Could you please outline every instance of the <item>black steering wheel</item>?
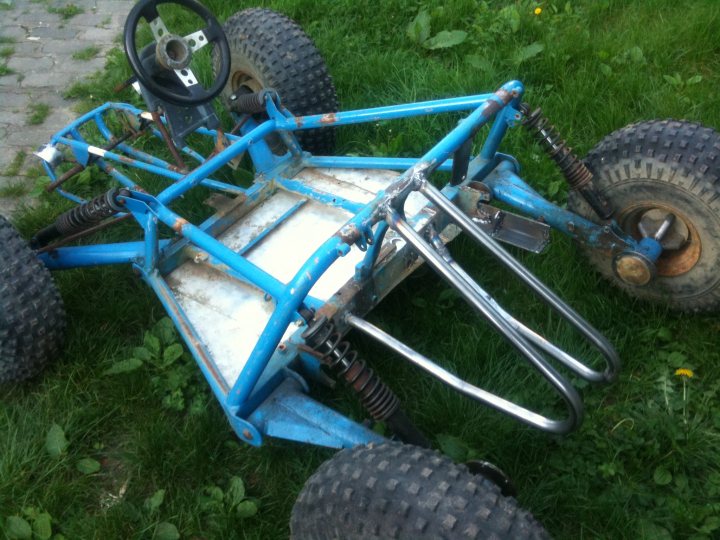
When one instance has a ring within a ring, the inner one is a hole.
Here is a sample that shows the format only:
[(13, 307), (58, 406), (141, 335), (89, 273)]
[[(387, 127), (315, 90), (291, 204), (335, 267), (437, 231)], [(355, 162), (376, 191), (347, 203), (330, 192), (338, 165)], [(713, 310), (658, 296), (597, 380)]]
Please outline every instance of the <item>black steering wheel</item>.
[[(230, 51), (226, 37), (220, 24), (210, 11), (196, 0), (140, 0), (128, 14), (124, 29), (124, 47), (129, 63), (139, 82), (151, 93), (157, 97), (174, 104), (187, 106), (203, 104), (218, 96), (225, 86), (230, 72)], [(177, 4), (189, 9), (204, 20), (206, 27), (185, 36), (170, 33), (159, 15), (156, 7), (160, 4)], [(209, 44), (217, 45), (216, 51), (220, 60), (220, 68), (211, 86), (207, 89), (200, 83), (190, 68), (193, 53)], [(135, 42), (135, 34), (141, 17), (147, 21), (154, 37), (154, 50), (148, 46), (139, 55)]]

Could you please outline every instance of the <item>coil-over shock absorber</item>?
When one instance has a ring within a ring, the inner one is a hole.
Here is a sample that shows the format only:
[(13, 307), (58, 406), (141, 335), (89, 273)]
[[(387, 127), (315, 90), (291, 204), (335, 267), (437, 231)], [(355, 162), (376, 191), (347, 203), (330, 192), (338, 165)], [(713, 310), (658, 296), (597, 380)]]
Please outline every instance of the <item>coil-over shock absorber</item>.
[(593, 182), (593, 174), (582, 161), (574, 154), (572, 150), (561, 137), (558, 131), (543, 114), (540, 107), (529, 113), (530, 108), (527, 103), (523, 103), (520, 108), (524, 115), (523, 125), (532, 133), (534, 137), (558, 166), (563, 174), (571, 189), (575, 190), (582, 196), (601, 219), (606, 220), (612, 216), (613, 210), (608, 202), (597, 190)]
[(112, 188), (107, 192), (88, 201), (60, 215), (53, 224), (39, 231), (31, 240), (31, 246), (35, 249), (41, 248), (57, 238), (73, 234), (89, 228), (124, 209), (117, 201), (118, 195), (124, 195), (130, 193), (125, 189)]
[(361, 403), (376, 421), (384, 421), (390, 430), (405, 442), (425, 447), (430, 447), (430, 443), (411, 422), (400, 408), (400, 402), (395, 394), (351, 347), (349, 341), (343, 341), (340, 333), (336, 331), (335, 325), (324, 316), (322, 316), (310, 322), (302, 337), (308, 346), (321, 355), (321, 361), (332, 373), (341, 378), (358, 396)]
[(255, 114), (265, 112), (266, 108), (265, 102), (268, 95), (271, 99), (273, 94), (269, 89), (264, 89), (258, 92), (244, 94), (234, 93), (229, 97), (230, 103), (230, 110), (240, 114)]

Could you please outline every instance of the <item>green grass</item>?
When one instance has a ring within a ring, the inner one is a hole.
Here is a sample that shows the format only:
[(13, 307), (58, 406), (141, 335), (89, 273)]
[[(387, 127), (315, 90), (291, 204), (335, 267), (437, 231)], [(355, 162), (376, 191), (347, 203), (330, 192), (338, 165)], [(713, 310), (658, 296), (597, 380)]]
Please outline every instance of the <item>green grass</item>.
[[(51, 514), (53, 531), (71, 538), (151, 538), (159, 523), (172, 522), (186, 538), (287, 538), (289, 512), (301, 485), (331, 451), (276, 440), (259, 449), (239, 445), (219, 409), (185, 356), (169, 371), (150, 362), (126, 375), (103, 375), (115, 362), (128, 358), (164, 313), (160, 304), (129, 268), (98, 267), (55, 274), (70, 315), (66, 349), (44, 376), (3, 393), (0, 410), (0, 514), (21, 516), (24, 508)], [(352, 335), (353, 343), (399, 394), (408, 413), (429, 436), (456, 437), (455, 454), (472, 452), (498, 464), (514, 478), (521, 500), (558, 539), (595, 538), (714, 538), (720, 524), (720, 360), (717, 316), (678, 315), (635, 301), (602, 282), (569, 240), (554, 234), (552, 247), (542, 255), (517, 254), (522, 261), (613, 341), (625, 363), (619, 380), (611, 386), (582, 388), (587, 418), (579, 431), (567, 437), (548, 436), (459, 397), (368, 340)], [(430, 10), (432, 36), (443, 30), (467, 31), (466, 41), (448, 49), (430, 50), (406, 36), (405, 29), (418, 13), (418, 3), (396, 0), (380, 3), (280, 0), (262, 2), (298, 20), (325, 55), (344, 109), (491, 91), (513, 77), (527, 84), (526, 100), (542, 108), (581, 156), (606, 134), (629, 123), (654, 118), (684, 118), (720, 128), (720, 50), (720, 5), (713, 0), (679, 3), (668, 0), (576, 2), (543, 2), (540, 16), (533, 15), (536, 3), (454, 1)], [(372, 321), (471, 380), (523, 403), (552, 406), (548, 391), (462, 302), (447, 293), (430, 270), (416, 272), (372, 313)], [(515, 313), (571, 352), (585, 350), (575, 337), (469, 242), (462, 238), (453, 244), (453, 254)], [(415, 155), (430, 147), (457, 118), (418, 119), (353, 127), (339, 133), (340, 150), (355, 153), (390, 150), (401, 155)], [(559, 176), (553, 165), (520, 129), (510, 132), (502, 149), (519, 157), (525, 175), (543, 192), (556, 191)], [(86, 107), (117, 98), (111, 89), (130, 75), (122, 55), (110, 55), (105, 73), (68, 91)], [(206, 498), (216, 487), (227, 493), (232, 476), (241, 478), (260, 509), (255, 517), (241, 519), (225, 504), (208, 510)], [(39, 207), (18, 217), (20, 229), (30, 235), (68, 207), (44, 196)], [(343, 389), (318, 393), (327, 402), (358, 419), (364, 415)], [(70, 444), (58, 458), (49, 457), (44, 445), (52, 424), (59, 424)], [(86, 457), (100, 462), (99, 472), (84, 474), (77, 466)], [(224, 20), (233, 8), (216, 0), (207, 5)], [(80, 190), (101, 187), (104, 178), (88, 173)], [(165, 489), (162, 505), (151, 511), (145, 500)], [(674, 375), (678, 367), (693, 368), (693, 379)], [(564, 188), (554, 196), (563, 201)]]
[(84, 9), (72, 3), (61, 6), (50, 6), (46, 9), (49, 13), (56, 14), (60, 16), (62, 20), (68, 20), (82, 13), (84, 13)]
[(28, 193), (28, 187), (22, 183), (18, 182), (5, 186), (0, 187), (0, 197), (19, 197), (24, 195)]
[(10, 46), (8, 46), (0, 48), (0, 57), (6, 59), (13, 55), (15, 51), (14, 47)]
[(40, 102), (33, 102), (28, 107), (28, 116), (27, 121), (28, 125), (38, 125), (43, 123), (51, 112), (51, 108), (48, 104)]
[(1, 172), (5, 176), (14, 176), (18, 174), (24, 162), (27, 155), (25, 151), (18, 151), (13, 158), (12, 162)]
[(72, 57), (74, 60), (78, 60), (82, 61), (89, 60), (96, 57), (100, 53), (100, 48), (96, 46), (90, 46), (74, 53), (73, 53)]
[(14, 70), (13, 70), (6, 65), (4, 64), (0, 64), (0, 76), (10, 75), (10, 74), (14, 73)]

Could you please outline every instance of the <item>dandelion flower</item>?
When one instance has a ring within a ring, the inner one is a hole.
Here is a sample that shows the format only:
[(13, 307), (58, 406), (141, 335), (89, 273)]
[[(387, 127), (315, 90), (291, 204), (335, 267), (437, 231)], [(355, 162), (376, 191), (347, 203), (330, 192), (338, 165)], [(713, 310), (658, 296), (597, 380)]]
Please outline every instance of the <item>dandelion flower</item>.
[(537, 17), (538, 16), (542, 13), (542, 8), (540, 7), (536, 7), (534, 11), (534, 13)]
[(691, 378), (694, 376), (694, 372), (690, 369), (686, 368), (680, 368), (675, 371), (675, 375), (678, 376), (682, 377)]

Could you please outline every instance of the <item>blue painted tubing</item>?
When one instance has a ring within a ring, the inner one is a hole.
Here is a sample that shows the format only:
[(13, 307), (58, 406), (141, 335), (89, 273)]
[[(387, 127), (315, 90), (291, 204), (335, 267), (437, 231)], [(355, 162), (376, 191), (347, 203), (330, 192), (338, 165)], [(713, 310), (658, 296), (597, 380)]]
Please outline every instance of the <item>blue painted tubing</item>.
[(483, 94), (479, 95), (428, 101), (408, 104), (404, 104), (326, 114), (311, 115), (300, 117), (287, 117), (283, 120), (278, 120), (278, 128), (292, 131), (379, 121), (397, 119), (416, 116), (427, 115), (475, 109), (488, 100), (493, 98), (494, 94)]

